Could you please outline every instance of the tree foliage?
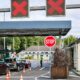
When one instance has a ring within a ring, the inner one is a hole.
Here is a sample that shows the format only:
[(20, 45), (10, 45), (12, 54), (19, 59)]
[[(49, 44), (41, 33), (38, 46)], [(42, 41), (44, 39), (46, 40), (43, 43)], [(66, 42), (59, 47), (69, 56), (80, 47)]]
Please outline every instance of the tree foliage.
[(25, 47), (26, 43), (26, 37), (19, 37), (20, 41), (20, 50), (25, 50), (26, 46)]
[(18, 51), (20, 49), (20, 45), (21, 41), (20, 41), (19, 37), (14, 37), (14, 50)]
[(3, 39), (3, 37), (0, 37), (0, 45), (3, 45), (4, 44)]
[[(6, 46), (12, 45), (11, 46), (13, 51), (13, 44), (14, 44), (14, 49), (15, 51), (19, 51), (24, 50), (31, 46), (40, 46), (44, 45), (44, 42), (45, 36), (20, 36), (22, 37), (17, 36), (15, 37), (5, 37)], [(76, 37), (72, 36), (70, 36), (68, 37), (63, 40), (65, 45), (67, 45), (75, 41), (76, 39)], [(4, 47), (4, 38), (2, 37), (0, 37), (0, 45), (3, 45)], [(60, 41), (60, 39), (58, 38), (56, 38), (56, 45), (59, 45)], [(14, 43), (13, 43), (13, 39), (14, 39)]]
[(64, 45), (68, 45), (72, 43), (77, 40), (77, 38), (71, 35), (69, 36), (68, 37), (64, 39)]

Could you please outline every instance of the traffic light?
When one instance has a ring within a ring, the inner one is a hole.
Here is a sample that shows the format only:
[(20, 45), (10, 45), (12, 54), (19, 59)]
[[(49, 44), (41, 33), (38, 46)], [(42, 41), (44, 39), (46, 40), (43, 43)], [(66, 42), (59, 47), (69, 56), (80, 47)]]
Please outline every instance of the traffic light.
[(28, 17), (29, 13), (28, 8), (29, 8), (28, 4), (28, 0), (11, 0), (11, 16), (14, 17)]
[(47, 11), (46, 9), (46, 15), (48, 16), (52, 16), (65, 15), (65, 0), (47, 0), (46, 3), (46, 7)]

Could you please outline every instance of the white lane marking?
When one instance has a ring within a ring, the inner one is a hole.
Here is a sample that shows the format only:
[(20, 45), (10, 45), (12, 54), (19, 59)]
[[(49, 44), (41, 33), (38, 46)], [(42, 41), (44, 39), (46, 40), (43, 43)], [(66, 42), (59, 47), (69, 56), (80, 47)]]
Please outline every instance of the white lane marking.
[(31, 72), (31, 67), (29, 69)]
[(45, 73), (37, 77), (42, 77), (50, 73), (49, 71)]
[[(23, 78), (35, 78), (35, 76), (23, 76)], [(14, 76), (16, 77), (12, 76), (9, 78), (19, 78), (21, 76)], [(6, 78), (6, 76), (3, 77), (2, 75), (0, 78)]]
[(37, 80), (37, 77), (35, 77), (35, 80)]
[(52, 78), (49, 76), (40, 76), (46, 78)]
[(74, 75), (69, 75), (72, 77), (80, 77), (80, 76)]
[(46, 67), (43, 67), (38, 70), (42, 70)]

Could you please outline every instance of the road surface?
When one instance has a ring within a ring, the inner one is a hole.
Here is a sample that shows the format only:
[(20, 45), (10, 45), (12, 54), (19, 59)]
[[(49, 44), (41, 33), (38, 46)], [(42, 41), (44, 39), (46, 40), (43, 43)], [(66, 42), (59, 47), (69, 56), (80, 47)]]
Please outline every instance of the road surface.
[[(40, 68), (32, 69), (33, 70), (28, 69), (18, 72), (13, 72), (15, 71), (10, 72), (10, 77), (11, 79), (9, 80), (20, 80), (22, 74), (22, 76), (23, 80), (52, 80), (50, 77), (50, 70), (48, 68), (42, 67), (44, 68)], [(68, 79), (63, 79), (66, 80), (80, 80), (80, 76), (78, 76), (74, 73), (71, 71), (70, 70)], [(6, 75), (0, 75), (0, 80), (6, 80)], [(56, 79), (57, 80), (64, 80), (62, 79)], [(55, 79), (54, 79), (54, 80), (55, 80)]]

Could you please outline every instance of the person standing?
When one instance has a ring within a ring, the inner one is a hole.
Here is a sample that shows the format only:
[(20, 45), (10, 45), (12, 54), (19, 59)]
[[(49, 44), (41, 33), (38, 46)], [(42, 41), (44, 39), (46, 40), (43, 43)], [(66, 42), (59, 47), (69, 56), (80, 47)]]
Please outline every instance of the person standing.
[(40, 66), (43, 67), (43, 55), (41, 55), (40, 60)]

